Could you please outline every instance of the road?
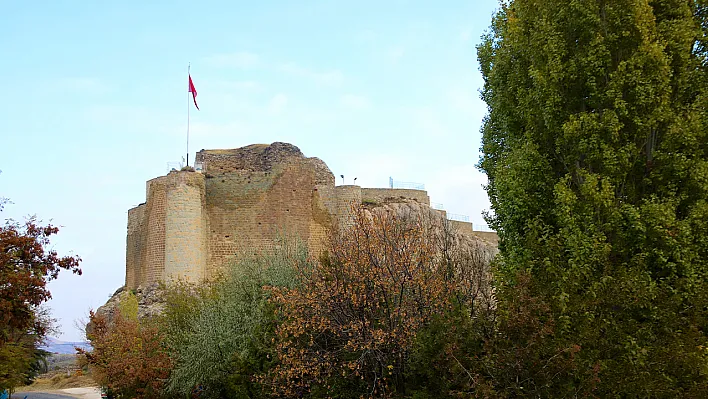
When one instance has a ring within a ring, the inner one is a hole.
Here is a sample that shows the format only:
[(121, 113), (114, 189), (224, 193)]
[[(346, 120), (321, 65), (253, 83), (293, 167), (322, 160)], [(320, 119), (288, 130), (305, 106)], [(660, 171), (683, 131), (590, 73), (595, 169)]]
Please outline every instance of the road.
[(88, 387), (86, 388), (71, 388), (60, 390), (44, 392), (17, 392), (12, 395), (12, 399), (22, 399), (26, 397), (29, 399), (100, 399), (100, 391), (94, 387)]

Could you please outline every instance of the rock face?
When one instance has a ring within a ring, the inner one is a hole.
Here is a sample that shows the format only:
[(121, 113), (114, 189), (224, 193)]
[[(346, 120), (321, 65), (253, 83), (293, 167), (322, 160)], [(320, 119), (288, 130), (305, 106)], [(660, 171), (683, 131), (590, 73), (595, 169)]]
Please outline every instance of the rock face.
[(105, 304), (96, 310), (96, 314), (105, 316), (109, 322), (113, 321), (117, 312), (121, 307), (121, 301), (124, 301), (129, 295), (134, 295), (137, 300), (138, 310), (138, 318), (142, 319), (160, 315), (165, 307), (162, 295), (162, 291), (158, 283), (145, 286), (139, 286), (136, 290), (132, 291), (127, 290), (125, 286), (118, 289)]

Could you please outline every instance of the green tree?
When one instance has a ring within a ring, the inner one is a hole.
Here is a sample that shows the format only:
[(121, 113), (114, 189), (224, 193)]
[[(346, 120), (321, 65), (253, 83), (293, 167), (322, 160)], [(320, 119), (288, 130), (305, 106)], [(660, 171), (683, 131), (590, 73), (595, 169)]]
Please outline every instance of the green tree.
[(275, 327), (277, 319), (274, 305), (268, 301), (270, 294), (267, 287), (292, 287), (297, 283), (296, 267), (308, 263), (306, 248), (296, 242), (283, 239), (272, 253), (247, 258), (236, 262), (224, 276), (218, 276), (214, 281), (195, 286), (184, 283), (178, 283), (166, 289), (166, 305), (163, 323), (171, 353), (175, 361), (166, 391), (177, 396), (188, 394), (198, 387), (201, 391), (201, 397), (212, 398), (228, 397), (233, 398), (265, 397), (267, 392), (256, 378), (268, 371), (276, 361), (275, 346)]
[(503, 2), (477, 52), (485, 82), (482, 97), (489, 107), (483, 127), (483, 155), (480, 166), (490, 179), (487, 188), (494, 214), (488, 219), (501, 238), (497, 276), (500, 315), (511, 301), (519, 275), (529, 272), (531, 294), (548, 305), (552, 330), (541, 350), (550, 353), (568, 353), (573, 347), (575, 371), (541, 382), (526, 376), (525, 392), (558, 396), (583, 392), (604, 396), (708, 397), (708, 359), (706, 355), (708, 316), (708, 93), (706, 89), (708, 10), (704, 1), (654, 0), (514, 0)]

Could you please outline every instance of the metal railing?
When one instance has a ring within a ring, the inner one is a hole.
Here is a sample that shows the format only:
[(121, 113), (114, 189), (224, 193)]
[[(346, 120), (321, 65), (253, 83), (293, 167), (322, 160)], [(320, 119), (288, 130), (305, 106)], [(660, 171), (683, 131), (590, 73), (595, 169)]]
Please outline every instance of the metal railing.
[(167, 162), (167, 173), (168, 173), (173, 170), (175, 170), (179, 171), (182, 169), (183, 165), (183, 163), (181, 162)]
[(473, 223), (473, 231), (486, 232), (496, 232), (486, 224), (479, 224)]
[(418, 190), (425, 190), (425, 185), (421, 183), (411, 182), (405, 182), (397, 181), (390, 177), (389, 180), (389, 188), (413, 189)]
[(451, 213), (447, 213), (447, 219), (456, 221), (465, 222), (469, 223), (470, 219), (469, 216), (465, 215)]
[(430, 205), (431, 208), (438, 210), (443, 210), (445, 209), (443, 204), (439, 203), (431, 202)]

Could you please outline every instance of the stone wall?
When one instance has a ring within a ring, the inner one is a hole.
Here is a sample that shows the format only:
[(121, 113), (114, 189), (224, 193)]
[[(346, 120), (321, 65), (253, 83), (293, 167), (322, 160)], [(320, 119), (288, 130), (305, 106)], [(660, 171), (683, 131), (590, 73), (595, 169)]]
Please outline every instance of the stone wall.
[(139, 284), (150, 283), (164, 281), (165, 235), (166, 195), (164, 177), (160, 177), (147, 182), (147, 195), (144, 226), (146, 230), (145, 235), (145, 240), (143, 252), (143, 262), (139, 268), (138, 272), (140, 276)]
[[(280, 237), (297, 238), (308, 245), (311, 254), (317, 256), (325, 247), (328, 228), (337, 224), (351, 224), (353, 207), (366, 203), (388, 203), (412, 200), (427, 207), (430, 202), (426, 192), (421, 190), (363, 188), (353, 185), (335, 186), (334, 176), (324, 162), (317, 158), (307, 158), (292, 144), (274, 143), (270, 145), (254, 145), (232, 150), (201, 150), (194, 159), (202, 165), (202, 173), (186, 171), (172, 171), (168, 175), (149, 180), (146, 185), (146, 203), (129, 210), (126, 255), (126, 286), (131, 289), (148, 284), (180, 278), (194, 280), (212, 276), (239, 256), (257, 254), (272, 250)], [(472, 224), (462, 224), (459, 229), (472, 232)]]
[(205, 201), (206, 197), (204, 175), (193, 172), (173, 172), (166, 176), (165, 244), (164, 279), (168, 281), (179, 279), (190, 281), (198, 281), (204, 278), (206, 271), (206, 234), (208, 222), (205, 210)]
[(294, 161), (283, 165), (275, 166), (268, 171), (236, 171), (228, 173), (209, 174), (206, 180), (206, 207), (210, 224), (208, 238), (208, 253), (207, 270), (215, 271), (225, 265), (239, 253), (248, 252), (254, 254), (270, 250), (279, 237), (289, 236), (296, 237), (309, 244), (316, 241), (310, 239), (311, 235), (321, 236), (326, 228), (326, 220), (321, 217), (321, 208), (314, 190), (316, 178), (315, 173), (307, 163)]
[(125, 285), (128, 287), (136, 287), (141, 280), (141, 266), (144, 261), (144, 252), (146, 239), (145, 216), (146, 207), (144, 203), (138, 206), (128, 211), (128, 228), (126, 240), (126, 268)]
[(497, 247), (499, 238), (496, 232), (492, 232), (474, 231), (472, 223), (451, 220), (452, 226), (462, 233), (469, 235), (474, 235), (493, 245)]
[(402, 189), (380, 188), (362, 188), (362, 200), (366, 202), (372, 202), (381, 204), (391, 200), (412, 199), (422, 204), (430, 206), (430, 199), (425, 190)]

